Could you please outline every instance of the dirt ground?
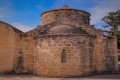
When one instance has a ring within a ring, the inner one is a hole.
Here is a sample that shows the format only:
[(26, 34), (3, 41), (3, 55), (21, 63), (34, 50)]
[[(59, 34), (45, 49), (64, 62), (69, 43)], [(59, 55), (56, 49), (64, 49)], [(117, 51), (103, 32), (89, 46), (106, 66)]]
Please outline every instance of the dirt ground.
[(32, 75), (0, 75), (0, 80), (120, 80), (120, 74), (110, 74), (108, 75), (97, 75), (88, 77), (78, 78), (45, 78), (39, 77)]

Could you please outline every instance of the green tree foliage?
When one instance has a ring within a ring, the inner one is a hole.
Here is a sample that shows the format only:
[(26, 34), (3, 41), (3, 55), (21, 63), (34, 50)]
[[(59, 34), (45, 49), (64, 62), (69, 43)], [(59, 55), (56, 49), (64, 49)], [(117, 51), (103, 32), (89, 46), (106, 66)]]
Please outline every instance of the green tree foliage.
[(111, 31), (112, 35), (117, 37), (118, 41), (118, 47), (120, 50), (120, 10), (115, 11), (117, 12), (112, 12), (108, 13), (108, 15), (103, 18), (102, 21), (103, 21), (107, 24), (103, 27), (109, 27), (110, 29), (110, 33)]

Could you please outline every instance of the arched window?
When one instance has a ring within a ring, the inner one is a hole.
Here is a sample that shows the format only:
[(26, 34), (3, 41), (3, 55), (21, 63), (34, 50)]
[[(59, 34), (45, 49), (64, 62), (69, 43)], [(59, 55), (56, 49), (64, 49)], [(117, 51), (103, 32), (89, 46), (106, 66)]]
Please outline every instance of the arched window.
[(66, 53), (65, 49), (62, 50), (61, 59), (61, 63), (66, 63)]

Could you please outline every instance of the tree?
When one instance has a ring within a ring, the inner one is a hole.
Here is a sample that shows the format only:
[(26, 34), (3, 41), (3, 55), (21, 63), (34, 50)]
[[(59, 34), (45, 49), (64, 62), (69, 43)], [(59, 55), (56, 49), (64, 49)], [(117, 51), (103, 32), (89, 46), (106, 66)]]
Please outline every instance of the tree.
[(118, 47), (120, 50), (120, 10), (116, 10), (118, 11), (108, 13), (108, 15), (103, 18), (102, 21), (103, 21), (107, 24), (103, 27), (109, 27), (110, 29), (111, 34), (112, 32), (112, 36), (116, 36), (118, 40)]

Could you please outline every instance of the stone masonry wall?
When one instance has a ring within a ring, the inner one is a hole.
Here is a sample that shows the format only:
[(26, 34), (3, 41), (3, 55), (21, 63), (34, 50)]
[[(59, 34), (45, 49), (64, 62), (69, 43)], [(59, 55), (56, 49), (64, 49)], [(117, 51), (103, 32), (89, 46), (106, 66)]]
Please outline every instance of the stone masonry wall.
[(102, 36), (101, 38), (99, 35), (95, 41), (95, 51), (94, 55), (95, 53), (95, 58), (96, 72), (101, 74), (102, 73), (114, 73), (118, 71), (118, 53), (116, 52), (117, 50), (117, 42), (115, 38), (114, 37), (110, 38), (104, 37)]
[[(92, 57), (94, 56), (93, 53), (93, 46), (91, 41), (92, 41), (90, 37), (89, 36), (79, 35), (52, 35), (54, 36), (51, 35), (47, 36), (41, 36), (37, 38), (36, 39), (36, 46), (35, 63), (35, 72), (38, 76), (55, 77), (72, 77), (79, 76), (90, 75), (93, 70), (93, 61)], [(66, 54), (66, 62), (64, 63), (61, 62), (61, 56), (63, 49), (65, 50)]]
[(54, 10), (52, 11), (47, 12), (42, 15), (42, 25), (48, 24), (52, 22), (54, 22), (62, 24), (77, 25), (82, 23), (86, 24), (90, 24), (89, 20), (90, 21), (89, 17), (91, 16), (89, 14), (81, 11), (75, 10)]
[(19, 48), (22, 49), (24, 55), (23, 56), (23, 60), (24, 58), (23, 63), (24, 71), (22, 72), (29, 73), (33, 73), (34, 67), (34, 58), (35, 50), (34, 52), (35, 46), (35, 42), (33, 38), (33, 36), (30, 36), (26, 34), (23, 34), (21, 40)]
[(105, 51), (104, 56), (104, 63), (106, 68), (105, 72), (110, 73), (114, 73), (118, 72), (118, 54), (117, 50), (118, 52), (117, 47), (117, 41), (116, 37), (109, 38), (109, 37), (106, 39), (104, 39), (104, 53)]
[(18, 49), (17, 47), (17, 43), (18, 45), (20, 41), (20, 32), (18, 31), (17, 33), (12, 27), (12, 26), (3, 22), (0, 22), (0, 73), (5, 74), (3, 73), (8, 73), (13, 71), (15, 67), (15, 63), (17, 62), (15, 62), (17, 57), (16, 57)]

